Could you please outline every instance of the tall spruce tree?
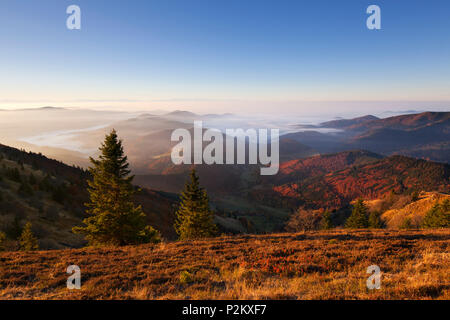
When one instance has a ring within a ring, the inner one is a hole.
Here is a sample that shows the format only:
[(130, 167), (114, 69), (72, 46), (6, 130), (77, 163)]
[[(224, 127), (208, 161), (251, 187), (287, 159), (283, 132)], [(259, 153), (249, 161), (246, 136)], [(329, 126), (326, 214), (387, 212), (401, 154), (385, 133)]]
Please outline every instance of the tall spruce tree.
[(368, 226), (367, 212), (368, 210), (362, 199), (358, 199), (354, 206), (354, 207), (350, 216), (347, 220), (345, 224), (346, 228), (350, 228), (354, 229), (361, 228), (367, 228)]
[(122, 141), (118, 139), (117, 133), (114, 129), (105, 139), (100, 148), (101, 153), (98, 160), (90, 159), (93, 165), (89, 170), (93, 179), (88, 181), (88, 191), (90, 195), (90, 202), (86, 204), (89, 217), (83, 220), (85, 227), (74, 227), (73, 232), (84, 234), (90, 245), (96, 246), (103, 245), (127, 245), (160, 241), (159, 232), (146, 224), (146, 216), (141, 207), (134, 205), (132, 198), (135, 192), (132, 182), (134, 176), (130, 176), (129, 164), (123, 150)]
[(213, 221), (213, 214), (209, 207), (209, 200), (205, 189), (201, 187), (200, 188), (199, 179), (194, 168), (190, 174), (190, 180), (186, 183), (185, 188), (181, 195), (181, 200), (176, 214), (175, 229), (181, 240), (210, 237), (217, 235), (217, 228)]

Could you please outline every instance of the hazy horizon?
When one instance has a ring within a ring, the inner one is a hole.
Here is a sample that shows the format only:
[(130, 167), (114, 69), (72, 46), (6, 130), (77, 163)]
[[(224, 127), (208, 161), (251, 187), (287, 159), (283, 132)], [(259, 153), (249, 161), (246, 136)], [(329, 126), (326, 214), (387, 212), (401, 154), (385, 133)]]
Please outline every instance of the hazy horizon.
[[(256, 109), (242, 107), (247, 106), (251, 107), (258, 104), (242, 102), (226, 108), (221, 108), (195, 107), (184, 105), (174, 105), (168, 106), (160, 105), (145, 107), (146, 106), (136, 107), (131, 106), (125, 107), (99, 106), (43, 105), (33, 104), (25, 106), (4, 106), (0, 107), (0, 111), (13, 111), (36, 110), (48, 108), (74, 110), (78, 110), (126, 113), (136, 114), (151, 113), (158, 115), (178, 111), (185, 111), (195, 113), (200, 115), (211, 114), (224, 114), (231, 113), (245, 116), (258, 115), (274, 115), (316, 117), (325, 119), (344, 118), (352, 118), (367, 115), (372, 115), (383, 118), (397, 115), (426, 112), (450, 112), (450, 102), (428, 103), (422, 103), (418, 102), (410, 103), (390, 103), (389, 105), (394, 107), (388, 108), (377, 102), (369, 102), (320, 102), (286, 103), (286, 107), (280, 114), (280, 104), (277, 104), (272, 107), (268, 106), (268, 102), (260, 103)], [(314, 108), (313, 111), (303, 109), (305, 108)]]

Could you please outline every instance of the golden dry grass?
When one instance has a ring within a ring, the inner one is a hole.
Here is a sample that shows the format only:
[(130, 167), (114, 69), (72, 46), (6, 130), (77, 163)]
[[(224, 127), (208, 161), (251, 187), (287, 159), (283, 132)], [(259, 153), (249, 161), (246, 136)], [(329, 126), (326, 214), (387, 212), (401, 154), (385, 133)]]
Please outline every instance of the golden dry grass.
[[(117, 248), (99, 248), (35, 252), (6, 252), (0, 254), (0, 298), (5, 299), (450, 299), (450, 285), (448, 277), (450, 273), (450, 230), (415, 231), (369, 230), (354, 231), (332, 230), (334, 231), (227, 237), (197, 241), (178, 242)], [(66, 285), (66, 267), (72, 264), (80, 266), (82, 274), (82, 290), (67, 290)], [(377, 264), (382, 270), (381, 289), (370, 290), (366, 288), (367, 266)]]

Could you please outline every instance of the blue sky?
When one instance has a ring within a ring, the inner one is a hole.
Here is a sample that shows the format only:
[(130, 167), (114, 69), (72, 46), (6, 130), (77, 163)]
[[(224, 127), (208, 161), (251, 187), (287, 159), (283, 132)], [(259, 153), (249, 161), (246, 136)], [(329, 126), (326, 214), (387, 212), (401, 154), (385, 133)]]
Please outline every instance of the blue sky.
[[(191, 109), (195, 111), (280, 110), (304, 112), (353, 109), (400, 110), (409, 108), (448, 110), (450, 105), (450, 1), (327, 1), (185, 0), (131, 1), (79, 0), (1, 0), (0, 8), (0, 107), (7, 108), (50, 105), (76, 107), (130, 109)], [(66, 7), (72, 4), (81, 6), (82, 30), (67, 30), (66, 25)], [(381, 30), (367, 30), (365, 10), (372, 3), (381, 7)]]

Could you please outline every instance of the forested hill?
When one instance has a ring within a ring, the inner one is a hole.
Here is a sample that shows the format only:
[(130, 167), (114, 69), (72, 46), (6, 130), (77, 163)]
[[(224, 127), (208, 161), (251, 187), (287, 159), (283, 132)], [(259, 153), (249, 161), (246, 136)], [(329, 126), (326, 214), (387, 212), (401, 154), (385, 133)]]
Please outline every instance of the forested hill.
[[(371, 159), (356, 165), (352, 165), (336, 171), (322, 172), (318, 175), (311, 175), (299, 179), (295, 173), (289, 173), (283, 177), (283, 183), (273, 186), (274, 197), (287, 197), (307, 206), (319, 208), (339, 208), (360, 197), (367, 199), (374, 199), (382, 197), (391, 192), (408, 194), (415, 191), (437, 191), (449, 194), (450, 165), (442, 163), (421, 160), (397, 155), (377, 160)], [(341, 154), (337, 154), (334, 158), (330, 156), (327, 160), (331, 161)], [(308, 173), (308, 167), (301, 169)]]
[[(48, 158), (43, 155), (20, 150), (0, 144), (0, 230), (6, 233), (9, 245), (13, 245), (26, 222), (32, 222), (33, 230), (39, 239), (41, 248), (46, 249), (52, 249), (68, 247), (78, 247), (84, 245), (83, 238), (70, 232), (73, 226), (81, 224), (82, 219), (86, 217), (84, 203), (88, 201), (87, 182), (89, 172), (78, 167), (69, 166), (61, 162)], [(174, 206), (177, 200), (177, 195), (145, 189), (141, 189), (136, 196), (136, 201), (143, 206), (144, 210), (148, 217), (148, 222), (160, 231), (166, 237), (171, 238), (175, 237), (172, 225)]]

